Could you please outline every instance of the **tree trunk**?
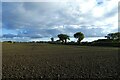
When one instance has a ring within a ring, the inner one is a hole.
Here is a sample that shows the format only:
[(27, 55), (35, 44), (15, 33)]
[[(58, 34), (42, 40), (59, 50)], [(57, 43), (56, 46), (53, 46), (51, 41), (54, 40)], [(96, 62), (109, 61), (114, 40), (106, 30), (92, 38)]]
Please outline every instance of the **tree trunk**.
[(82, 43), (81, 42), (79, 38), (78, 40), (78, 44)]
[(62, 45), (64, 42), (64, 40), (62, 40)]

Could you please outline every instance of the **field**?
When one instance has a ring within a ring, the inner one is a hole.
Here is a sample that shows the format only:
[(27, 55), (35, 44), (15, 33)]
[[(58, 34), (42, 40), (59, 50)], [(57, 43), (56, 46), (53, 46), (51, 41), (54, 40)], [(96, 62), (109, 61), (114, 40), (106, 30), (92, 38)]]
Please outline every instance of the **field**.
[(3, 43), (3, 51), (2, 56), (3, 54), (2, 61), (2, 70), (3, 74), (2, 75), (3, 79), (8, 78), (38, 78), (36, 79), (43, 78), (114, 78), (118, 77), (118, 53), (118, 48), (116, 47), (100, 47), (84, 46), (62, 45), (48, 44), (42, 43), (44, 44), (38, 43)]

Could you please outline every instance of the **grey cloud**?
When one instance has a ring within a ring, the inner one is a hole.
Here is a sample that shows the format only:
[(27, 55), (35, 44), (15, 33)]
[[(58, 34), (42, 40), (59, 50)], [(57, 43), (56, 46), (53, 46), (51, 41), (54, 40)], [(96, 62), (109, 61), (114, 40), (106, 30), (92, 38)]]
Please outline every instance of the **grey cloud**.
[(113, 8), (111, 11), (110, 11), (105, 14), (104, 16), (105, 18), (112, 17), (116, 14), (118, 13), (118, 7)]
[(83, 34), (87, 37), (96, 37), (94, 36), (100, 37), (104, 37), (102, 36), (107, 34), (106, 33), (102, 33), (103, 29), (98, 27), (99, 28), (88, 28), (92, 26), (80, 26), (80, 28), (75, 28), (71, 27), (73, 28), (67, 27), (66, 26), (65, 31), (70, 32), (73, 34), (72, 37), (76, 32), (80, 32), (85, 33)]
[[(83, 14), (81, 10), (78, 7), (78, 5), (74, 5), (70, 3), (65, 4), (59, 3), (42, 2), (38, 3), (33, 2), (17, 3), (13, 2), (15, 3), (3, 3), (3, 12), (2, 10), (3, 16), (3, 28), (8, 29), (15, 30), (19, 29), (17, 36), (20, 37), (27, 37), (36, 38), (48, 36), (55, 36), (60, 33), (64, 32), (68, 34), (70, 33), (73, 34), (76, 32), (80, 31), (84, 33), (87, 36), (104, 36), (105, 33), (102, 33), (102, 32), (104, 28), (99, 28), (99, 26), (95, 24), (96, 21), (100, 21), (100, 22), (104, 21), (105, 18), (113, 16), (117, 13), (116, 10), (116, 9), (109, 12), (106, 12), (105, 16), (101, 18), (95, 18), (92, 14), (91, 12), (85, 13)], [(72, 26), (69, 25), (81, 25), (80, 28), (75, 28)], [(63, 26), (64, 25), (68, 25), (64, 27), (66, 28), (61, 29), (59, 26)], [(98, 28), (88, 28), (92, 26), (90, 25), (94, 25)], [(15, 35), (11, 35), (8, 37), (13, 37), (17, 35)], [(4, 35), (4, 37), (7, 37), (7, 35)], [(57, 26), (59, 28), (54, 28)], [(83, 18), (82, 20), (79, 18)], [(86, 26), (87, 25), (89, 26)]]
[(5, 38), (13, 38), (17, 36), (18, 35), (10, 34), (3, 34), (2, 37)]

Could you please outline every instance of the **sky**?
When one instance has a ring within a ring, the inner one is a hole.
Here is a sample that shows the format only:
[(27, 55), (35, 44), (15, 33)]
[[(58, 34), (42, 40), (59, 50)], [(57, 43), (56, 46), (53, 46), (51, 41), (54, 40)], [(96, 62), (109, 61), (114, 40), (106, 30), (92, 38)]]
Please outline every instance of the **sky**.
[[(22, 0), (18, 2), (14, 0), (4, 0), (1, 5), (2, 5), (2, 10), (0, 14), (1, 16), (2, 14), (2, 20), (1, 18), (0, 24), (2, 24), (2, 39), (5, 40), (13, 40), (24, 41), (39, 40), (44, 38), (48, 38), (52, 37), (56, 38), (58, 34), (64, 33), (62, 34), (68, 34), (72, 39), (73, 37), (73, 36), (76, 32), (80, 32), (84, 33), (85, 37), (103, 37), (107, 35), (108, 33), (117, 32), (118, 30), (118, 0), (68, 0), (60, 1), (58, 0), (50, 2), (48, 1), (44, 2), (44, 1), (39, 2), (38, 0), (35, 0), (35, 2), (32, 2), (32, 0), (28, 1)], [(1, 36), (1, 32), (0, 34)]]

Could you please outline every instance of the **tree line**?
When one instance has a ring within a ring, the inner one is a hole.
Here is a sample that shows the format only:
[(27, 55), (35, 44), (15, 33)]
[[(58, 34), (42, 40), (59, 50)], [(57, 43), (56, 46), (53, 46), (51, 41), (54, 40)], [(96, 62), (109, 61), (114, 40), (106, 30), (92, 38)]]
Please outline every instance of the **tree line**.
[[(120, 41), (120, 32), (115, 32), (117, 33), (110, 33), (105, 36), (106, 39), (107, 37), (107, 40), (113, 40), (111, 41), (118, 40)], [(67, 43), (67, 40), (70, 40), (70, 36), (69, 36), (66, 34), (59, 34), (56, 36), (60, 39), (57, 41), (60, 41), (65, 44)], [(79, 45), (84, 38), (85, 37), (83, 33), (82, 32), (78, 32), (73, 35), (75, 39), (76, 37), (78, 39), (77, 42)], [(54, 38), (52, 36), (51, 41), (54, 42)], [(104, 39), (103, 41), (105, 41)], [(99, 40), (98, 39), (98, 41), (99, 41)]]
[[(100, 44), (104, 42), (105, 44), (105, 42), (109, 43), (107, 42), (111, 43), (115, 43), (114, 42), (120, 43), (120, 32), (115, 32), (117, 33), (110, 33), (105, 36), (105, 38), (108, 38), (106, 39), (99, 39), (95, 41), (92, 42), (92, 43), (96, 43), (96, 42)], [(67, 40), (70, 40), (70, 36), (66, 34), (59, 34), (56, 36), (60, 39), (56, 41), (55, 42), (53, 37), (52, 36), (51, 41), (39, 41), (35, 42), (37, 41), (28, 42), (16, 42), (18, 43), (52, 43), (50, 42), (55, 43), (59, 43), (66, 44), (67, 43), (68, 45)], [(91, 45), (91, 42), (83, 42), (81, 43), (81, 42), (84, 38), (85, 37), (83, 33), (82, 32), (78, 32), (76, 33), (72, 36), (75, 36), (73, 37), (77, 39), (77, 44), (81, 44), (81, 45), (84, 44), (82, 45), (88, 44), (86, 45), (90, 44)], [(17, 43), (13, 41), (4, 41), (2, 42), (9, 43)], [(76, 44), (74, 41), (71, 41), (72, 44)], [(69, 41), (69, 43), (70, 43), (70, 42)]]
[(110, 33), (106, 35), (108, 36), (105, 36), (106, 38), (110, 40), (110, 39), (113, 40), (120, 40), (120, 32), (115, 32), (117, 33)]
[[(70, 36), (69, 36), (66, 34), (59, 34), (57, 35), (59, 39), (58, 41), (62, 41), (61, 42), (66, 44), (68, 39), (69, 40), (70, 40)], [(74, 34), (74, 37), (78, 39), (77, 42), (79, 45), (81, 41), (82, 40), (84, 39), (84, 34), (82, 32), (78, 32)], [(52, 43), (54, 40), (53, 36), (51, 39)]]

